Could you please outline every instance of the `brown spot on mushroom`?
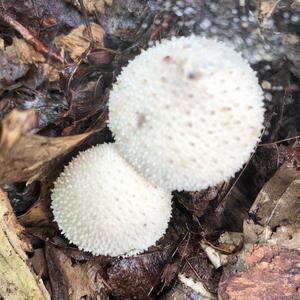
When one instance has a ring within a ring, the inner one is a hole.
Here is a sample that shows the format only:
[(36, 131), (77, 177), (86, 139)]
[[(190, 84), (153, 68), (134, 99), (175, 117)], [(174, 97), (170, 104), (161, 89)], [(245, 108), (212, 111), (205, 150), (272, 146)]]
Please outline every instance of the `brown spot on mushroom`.
[(167, 63), (171, 63), (172, 61), (172, 57), (168, 55), (164, 57), (163, 60), (163, 61)]
[(200, 72), (190, 72), (188, 75), (188, 79), (194, 80), (198, 80), (202, 78), (203, 74)]
[(145, 122), (146, 122), (146, 118), (144, 114), (142, 113), (137, 113), (137, 127), (138, 129), (142, 128)]

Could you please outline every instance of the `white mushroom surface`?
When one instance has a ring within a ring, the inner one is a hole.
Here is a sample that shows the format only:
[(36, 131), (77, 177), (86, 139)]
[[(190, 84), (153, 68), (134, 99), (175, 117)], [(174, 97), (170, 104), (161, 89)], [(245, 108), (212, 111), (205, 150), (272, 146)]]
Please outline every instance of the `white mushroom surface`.
[(165, 40), (140, 54), (123, 69), (114, 86), (109, 99), (109, 126), (115, 136), (117, 146), (122, 154), (136, 169), (153, 183), (169, 191), (178, 190), (195, 191), (215, 185), (235, 175), (247, 161), (254, 150), (261, 134), (264, 119), (263, 96), (256, 74), (245, 59), (231, 48), (217, 41), (194, 36)]
[(121, 157), (113, 144), (103, 144), (82, 152), (66, 167), (56, 182), (52, 195), (52, 207), (55, 220), (64, 235), (80, 249), (91, 252), (95, 255), (108, 255), (112, 256), (127, 255), (133, 255), (146, 250), (165, 234), (171, 214), (171, 195), (148, 182), (141, 176)]

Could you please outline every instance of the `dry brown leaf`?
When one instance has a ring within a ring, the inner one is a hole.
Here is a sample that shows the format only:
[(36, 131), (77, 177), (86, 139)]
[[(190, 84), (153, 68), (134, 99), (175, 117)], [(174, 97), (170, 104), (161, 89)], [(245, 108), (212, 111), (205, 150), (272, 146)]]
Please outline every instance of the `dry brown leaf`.
[(50, 82), (58, 81), (60, 78), (60, 71), (55, 67), (49, 64), (45, 63), (41, 65), (41, 71), (43, 76), (46, 77), (49, 81)]
[(135, 299), (138, 300), (144, 300), (151, 299), (150, 294), (157, 283), (157, 280), (162, 270), (163, 265), (168, 261), (172, 252), (170, 248), (167, 248), (131, 257), (116, 259), (107, 270), (108, 278), (108, 283), (111, 288), (111, 292), (114, 297), (118, 299), (127, 300)]
[(297, 190), (300, 184), (300, 181), (296, 178), (300, 176), (300, 172), (298, 171), (287, 163), (284, 163), (275, 174), (263, 187), (257, 197), (250, 210), (250, 214), (255, 216), (257, 223), (263, 226), (268, 226), (275, 227), (279, 225), (283, 225), (283, 222), (295, 222), (300, 215), (299, 206), (300, 208)]
[(41, 54), (35, 51), (34, 48), (25, 41), (21, 39), (14, 37), (13, 40), (13, 44), (10, 46), (6, 47), (5, 52), (7, 59), (11, 62), (15, 64), (30, 64), (38, 62), (44, 62), (45, 60), (44, 56)]
[(50, 207), (50, 198), (45, 199), (41, 198), (25, 213), (22, 215), (18, 217), (19, 222), (24, 226), (48, 226), (52, 217)]
[(41, 248), (39, 248), (34, 251), (33, 255), (29, 260), (32, 265), (32, 267), (36, 274), (41, 278), (45, 278), (47, 275), (47, 267), (44, 250)]
[[(44, 64), (45, 60), (45, 57), (34, 49), (32, 46), (27, 43), (23, 39), (19, 39), (14, 36), (12, 45), (8, 46), (5, 49), (3, 40), (0, 39), (0, 63), (1, 67), (0, 72), (0, 95), (3, 91), (2, 90), (8, 86), (16, 83), (15, 80), (19, 79), (25, 76), (30, 70), (32, 65), (36, 65), (39, 70), (40, 70), (36, 76), (38, 78), (37, 82), (45, 81), (46, 79), (50, 80), (59, 80), (58, 71), (55, 67), (51, 67), (47, 64)], [(30, 82), (25, 80), (25, 84), (30, 86)]]
[(15, 110), (11, 112), (10, 117), (6, 118), (2, 121), (1, 144), (1, 150), (4, 151), (9, 152), (19, 139), (22, 134), (28, 131), (33, 128), (36, 124), (37, 120), (36, 114), (34, 110), (29, 110), (25, 112)]
[(49, 276), (52, 288), (52, 300), (65, 299), (73, 300), (84, 299), (97, 299), (101, 293), (101, 287), (98, 286), (97, 281), (97, 277), (100, 277), (99, 270), (100, 266), (96, 271), (97, 268), (92, 261), (83, 261), (77, 262), (77, 260), (70, 251), (53, 246), (51, 243), (47, 243), (45, 248), (47, 264), (48, 264)]
[[(77, 28), (73, 29), (68, 35), (62, 35), (56, 38), (55, 39), (55, 45), (65, 51), (69, 52), (71, 57), (76, 62), (81, 56), (89, 47), (92, 41), (89, 37), (87, 27), (83, 24)], [(94, 23), (90, 23), (93, 41), (96, 48), (103, 47), (103, 40), (105, 32), (100, 25)]]
[(13, 111), (2, 121), (2, 133), (0, 139), (0, 162), (1, 166), (0, 173), (0, 184), (19, 181), (29, 181), (47, 174), (43, 172), (51, 161), (62, 156), (70, 151), (92, 133), (90, 132), (78, 135), (65, 137), (60, 137), (56, 138), (40, 136), (24, 132), (24, 129), (28, 130), (33, 123), (33, 115), (32, 111), (21, 112), (19, 111)]
[[(103, 14), (105, 11), (105, 7), (106, 5), (111, 6), (113, 2), (113, 0), (83, 0), (83, 3), (86, 9), (89, 13), (95, 13)], [(77, 6), (79, 8), (81, 8), (78, 0), (72, 0), (73, 4)]]

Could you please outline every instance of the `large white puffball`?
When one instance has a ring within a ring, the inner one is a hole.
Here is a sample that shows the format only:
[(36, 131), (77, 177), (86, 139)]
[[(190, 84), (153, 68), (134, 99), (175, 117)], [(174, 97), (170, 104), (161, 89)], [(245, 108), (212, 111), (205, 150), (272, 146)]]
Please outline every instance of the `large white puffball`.
[(171, 214), (171, 194), (153, 186), (141, 176), (121, 157), (113, 144), (102, 144), (79, 154), (64, 170), (56, 182), (52, 195), (52, 207), (55, 220), (64, 235), (80, 249), (91, 252), (95, 255), (108, 255), (113, 256), (137, 254), (147, 249), (165, 234)]
[(256, 74), (242, 56), (229, 47), (217, 41), (194, 36), (165, 40), (140, 54), (123, 69), (110, 95), (109, 104), (109, 126), (115, 136), (117, 146), (122, 154), (136, 169), (153, 183), (159, 185), (167, 190), (181, 190), (194, 191), (212, 186), (230, 178), (238, 171), (249, 158), (259, 139), (263, 126), (264, 115), (263, 96)]

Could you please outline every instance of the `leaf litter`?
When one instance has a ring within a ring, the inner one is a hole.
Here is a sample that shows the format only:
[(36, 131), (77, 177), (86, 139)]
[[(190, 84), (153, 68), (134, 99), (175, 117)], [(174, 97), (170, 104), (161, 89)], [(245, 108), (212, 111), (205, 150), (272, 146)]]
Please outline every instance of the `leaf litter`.
[[(131, 0), (95, 1), (31, 0), (27, 1), (2, 1), (0, 5), (0, 96), (1, 127), (0, 150), (0, 181), (9, 198), (20, 225), (15, 225), (20, 243), (25, 246), (30, 274), (36, 274), (53, 299), (217, 299), (233, 299), (244, 296), (245, 290), (249, 299), (271, 299), (272, 293), (264, 294), (263, 278), (267, 280), (270, 287), (278, 292), (278, 284), (284, 278), (287, 283), (278, 293), (278, 299), (296, 299), (295, 291), (299, 283), (292, 270), (296, 270), (299, 263), (299, 206), (297, 193), (300, 155), (298, 140), (300, 133), (299, 117), (300, 113), (299, 98), (299, 1), (233, 1), (147, 1)], [(94, 257), (79, 250), (64, 239), (52, 221), (50, 193), (54, 180), (67, 162), (80, 151), (99, 143), (112, 141), (112, 137), (106, 126), (107, 112), (106, 103), (111, 86), (123, 66), (143, 49), (163, 38), (191, 33), (218, 38), (233, 45), (247, 57), (257, 71), (265, 93), (266, 105), (266, 129), (260, 145), (242, 172), (231, 181), (207, 190), (193, 193), (174, 193), (173, 217), (167, 233), (157, 244), (144, 253), (135, 257), (124, 258)], [(213, 264), (211, 254), (222, 259), (219, 264)], [(239, 242), (231, 240), (231, 236), (240, 236)], [(228, 239), (219, 239), (222, 232)]]

